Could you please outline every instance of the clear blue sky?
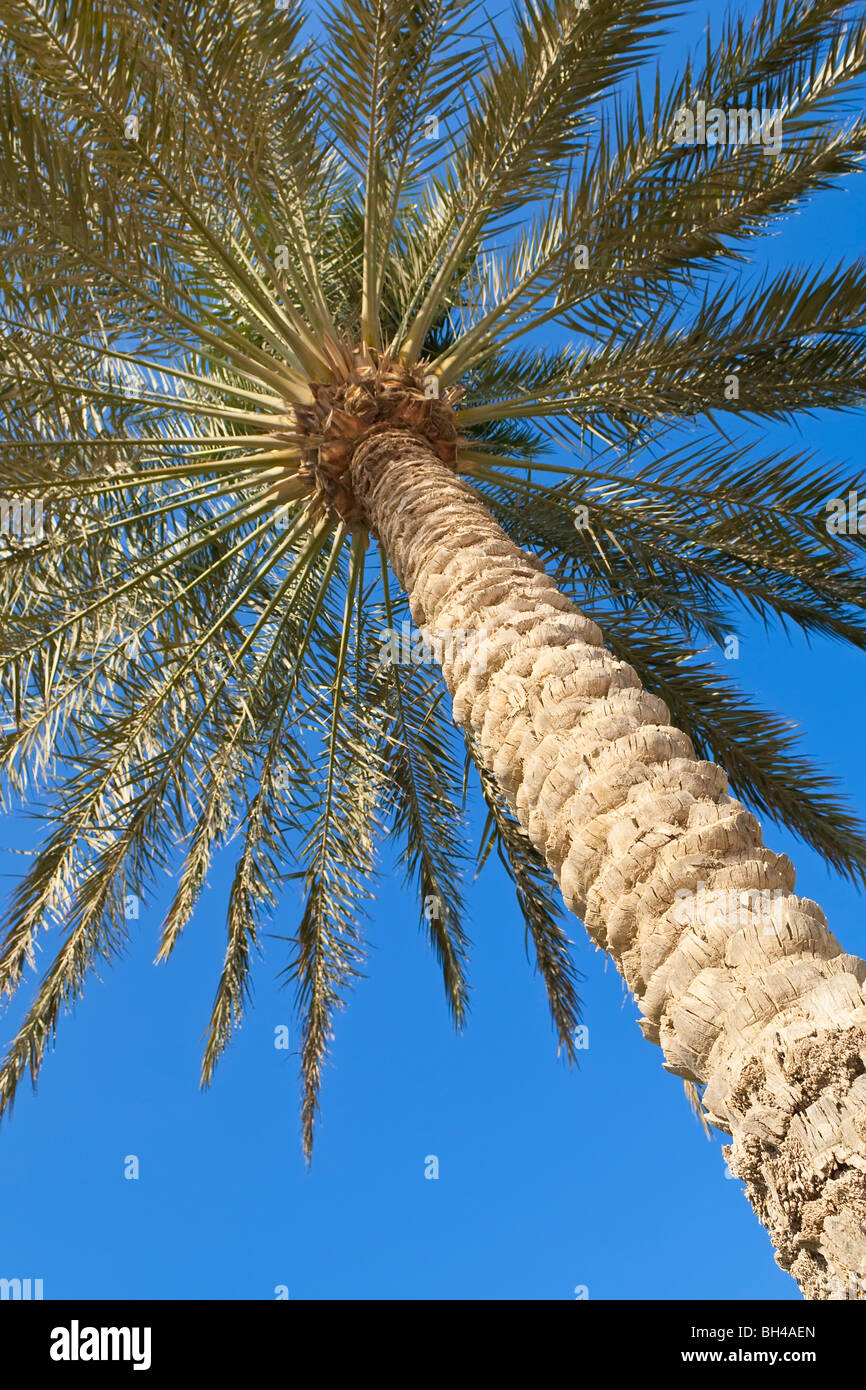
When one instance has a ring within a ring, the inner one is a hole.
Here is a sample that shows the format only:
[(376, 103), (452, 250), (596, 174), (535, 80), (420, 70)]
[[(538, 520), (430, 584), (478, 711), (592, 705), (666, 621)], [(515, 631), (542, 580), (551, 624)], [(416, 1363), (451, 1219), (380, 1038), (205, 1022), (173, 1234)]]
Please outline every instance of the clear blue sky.
[[(369, 969), (339, 1019), (312, 1167), (307, 1170), (299, 1148), (297, 1039), (289, 995), (275, 980), (285, 962), (284, 943), (272, 938), (257, 969), (254, 1006), (208, 1094), (198, 1090), (202, 1040), (223, 955), (228, 866), (218, 865), (192, 925), (168, 966), (152, 967), (157, 932), (167, 897), (143, 910), (133, 950), (87, 989), (85, 1001), (61, 1024), (59, 1049), (45, 1062), (37, 1096), (23, 1086), (10, 1121), (0, 1126), (0, 1277), (42, 1277), (46, 1298), (271, 1298), (285, 1284), (292, 1298), (571, 1299), (584, 1284), (591, 1299), (800, 1298), (795, 1284), (774, 1265), (770, 1244), (734, 1180), (726, 1180), (719, 1136), (709, 1143), (686, 1105), (680, 1082), (660, 1070), (661, 1053), (642, 1039), (621, 980), (573, 923), (589, 1044), (576, 1071), (557, 1060), (542, 984), (526, 962), (522, 925), (509, 883), (493, 861), (471, 894), (472, 1004), (469, 1026), (458, 1038), (448, 1021), (438, 969), (417, 928), (416, 903), (388, 876), (371, 920)], [(736, 673), (745, 689), (802, 725), (808, 750), (844, 781), (862, 816), (866, 811), (862, 694), (866, 659), (833, 644), (792, 640), (745, 625)], [(856, 256), (866, 223), (866, 189), (851, 187), (824, 195), (753, 254), (778, 264)], [(799, 892), (820, 901), (844, 947), (865, 953), (863, 897), (827, 872), (818, 858), (782, 831), (767, 827), (767, 840), (795, 859)], [(822, 416), (794, 431), (773, 427), (766, 445), (809, 443), (862, 477), (862, 419)], [(34, 844), (33, 826), (9, 817), (3, 844), (24, 850)], [(290, 893), (273, 931), (286, 936), (297, 921), (297, 902)], [(0, 1043), (7, 1044), (22, 1009), (0, 1018)], [(291, 1051), (273, 1048), (278, 1025), (291, 1025)], [(141, 1163), (138, 1181), (124, 1179), (124, 1159), (134, 1153)], [(708, 9), (694, 6), (691, 36), (698, 41)], [(426, 1156), (438, 1156), (439, 1179), (424, 1179)], [(1, 866), (8, 874), (24, 861), (6, 853)], [(678, 22), (677, 52), (687, 26)]]

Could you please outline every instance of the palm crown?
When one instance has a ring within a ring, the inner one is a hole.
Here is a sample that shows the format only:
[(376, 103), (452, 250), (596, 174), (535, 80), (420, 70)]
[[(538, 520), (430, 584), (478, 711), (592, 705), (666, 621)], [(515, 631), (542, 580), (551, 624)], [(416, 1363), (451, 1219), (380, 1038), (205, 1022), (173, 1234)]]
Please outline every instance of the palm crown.
[[(13, 995), (46, 927), (58, 925), (62, 941), (0, 1071), (0, 1112), (28, 1066), (34, 1078), (62, 1008), (78, 997), (90, 968), (123, 946), (129, 895), (146, 894), (158, 868), (178, 873), (158, 952), (165, 960), (194, 911), (216, 849), (232, 841), (235, 869), (203, 1073), (206, 1082), (242, 1015), (254, 949), (290, 878), (305, 896), (287, 964), (303, 1017), (304, 1129), (308, 1149), (332, 1018), (363, 958), (363, 908), (375, 891), (377, 837), (395, 834), (458, 1023), (466, 1011), (463, 877), (467, 783), (474, 770), (488, 811), (478, 862), (496, 848), (514, 880), (562, 1046), (570, 1054), (577, 1013), (575, 977), (548, 870), (448, 712), (435, 668), (382, 658), (410, 615), (383, 548), (354, 503), (346, 466), (353, 439), (378, 418), (422, 433), (479, 491), (504, 529), (574, 594), (697, 746), (725, 764), (738, 795), (796, 829), (842, 872), (864, 878), (866, 841), (825, 778), (794, 748), (788, 724), (747, 701), (700, 651), (730, 630), (732, 604), (864, 647), (862, 539), (826, 530), (824, 500), (848, 493), (850, 478), (803, 455), (766, 457), (752, 440), (728, 435), (731, 416), (786, 420), (798, 411), (860, 404), (866, 363), (864, 265), (789, 269), (756, 282), (734, 275), (744, 244), (809, 195), (861, 165), (866, 120), (845, 118), (841, 103), (866, 64), (866, 23), (835, 1), (766, 3), (750, 25), (735, 18), (669, 86), (642, 66), (679, 5), (641, 0), (530, 0), (503, 39), (463, 0), (361, 0), (324, 6), (315, 43), (305, 37), (301, 7), (243, 0), (6, 0), (0, 62), (0, 245), (2, 249), (2, 490), (7, 499), (38, 499), (44, 526), (33, 537), (7, 525), (2, 545), (2, 764), (12, 800), (48, 798), (48, 834), (13, 896), (0, 961), (0, 990)], [(697, 105), (781, 112), (784, 146), (677, 143), (677, 114)]]

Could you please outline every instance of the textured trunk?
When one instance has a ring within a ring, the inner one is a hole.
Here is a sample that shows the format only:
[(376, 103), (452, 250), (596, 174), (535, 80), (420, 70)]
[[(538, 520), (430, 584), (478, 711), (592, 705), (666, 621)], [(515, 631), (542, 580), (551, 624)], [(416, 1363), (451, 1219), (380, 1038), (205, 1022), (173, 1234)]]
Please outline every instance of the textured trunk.
[(667, 1070), (704, 1085), (704, 1105), (713, 1123), (733, 1137), (728, 1161), (773, 1240), (779, 1264), (794, 1275), (808, 1299), (866, 1298), (866, 963), (843, 952), (816, 903), (793, 896), (794, 874), (789, 859), (764, 847), (758, 821), (728, 793), (724, 771), (696, 757), (688, 736), (670, 725), (665, 704), (644, 690), (634, 670), (605, 650), (599, 629), (559, 592), (537, 563), (508, 539), (477, 495), (420, 441), (405, 432), (376, 433), (358, 446), (352, 464), (353, 486), (408, 595), (414, 622), (431, 632), (455, 634), (442, 668), (456, 723), (466, 731), (561, 885), (565, 902), (615, 962), (641, 1009), (643, 1034), (661, 1046)]

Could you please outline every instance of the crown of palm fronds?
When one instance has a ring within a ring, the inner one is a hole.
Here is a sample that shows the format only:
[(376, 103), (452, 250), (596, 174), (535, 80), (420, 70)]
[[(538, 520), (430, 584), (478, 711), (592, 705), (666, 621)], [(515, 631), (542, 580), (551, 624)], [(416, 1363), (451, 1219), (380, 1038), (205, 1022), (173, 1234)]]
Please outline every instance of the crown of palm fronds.
[[(796, 829), (841, 871), (864, 877), (866, 842), (825, 778), (794, 750), (789, 726), (751, 704), (709, 664), (685, 660), (730, 628), (732, 604), (866, 647), (861, 538), (826, 533), (824, 499), (848, 493), (845, 474), (802, 456), (767, 456), (721, 429), (726, 413), (767, 420), (863, 399), (866, 266), (792, 269), (748, 284), (738, 271), (745, 240), (863, 161), (866, 120), (844, 118), (844, 100), (866, 65), (866, 21), (834, 0), (768, 0), (751, 24), (734, 18), (673, 84), (631, 77), (680, 8), (671, 0), (530, 0), (503, 38), (464, 0), (356, 0), (325, 5), (314, 44), (295, 0), (4, 0), (0, 44), (0, 300), (2, 679), (2, 767), (11, 802), (48, 801), (48, 832), (12, 899), (0, 962), (0, 995), (11, 997), (50, 924), (62, 939), (0, 1072), (0, 1112), (28, 1066), (34, 1079), (61, 1010), (78, 997), (90, 968), (123, 948), (129, 895), (145, 895), (159, 866), (177, 873), (158, 953), (165, 960), (194, 911), (215, 851), (232, 840), (237, 855), (204, 1065), (205, 1082), (242, 1016), (253, 954), (289, 878), (301, 881), (305, 899), (288, 966), (303, 1017), (304, 1133), (308, 1150), (333, 1014), (362, 963), (364, 905), (375, 890), (377, 836), (396, 834), (457, 1023), (465, 1014), (464, 805), (475, 752), (457, 741), (434, 669), (382, 660), (383, 636), (409, 620), (406, 604), (358, 517), (316, 430), (339, 415), (347, 432), (371, 390), (400, 410), (433, 378), (457, 417), (448, 449), (512, 536), (542, 557), (748, 800)], [(574, 972), (548, 875), (486, 773), (479, 777), (489, 812), (478, 863), (496, 846), (514, 880), (562, 1046), (570, 1056), (577, 1009)], [(784, 148), (677, 145), (675, 116), (697, 102), (782, 112)], [(41, 511), (41, 526), (21, 526), (25, 499)]]

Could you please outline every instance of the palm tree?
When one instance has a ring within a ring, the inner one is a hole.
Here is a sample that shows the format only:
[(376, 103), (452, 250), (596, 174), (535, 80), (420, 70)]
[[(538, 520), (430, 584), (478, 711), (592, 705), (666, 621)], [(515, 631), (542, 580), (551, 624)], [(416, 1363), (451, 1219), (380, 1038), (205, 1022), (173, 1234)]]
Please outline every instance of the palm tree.
[[(764, 846), (753, 810), (785, 823), (850, 879), (866, 878), (866, 839), (830, 783), (797, 751), (787, 724), (748, 701), (700, 652), (725, 640), (734, 606), (865, 647), (863, 541), (849, 520), (831, 527), (851, 479), (805, 454), (764, 456), (744, 424), (863, 401), (866, 267), (790, 268), (755, 281), (736, 274), (745, 241), (862, 163), (866, 122), (842, 110), (866, 63), (866, 21), (837, 0), (767, 0), (751, 23), (734, 17), (675, 81), (635, 74), (681, 9), (675, 0), (529, 0), (502, 37), (464, 0), (327, 0), (312, 38), (294, 0), (3, 0), (0, 135), (2, 278), (2, 766), (11, 802), (47, 800), (48, 831), (12, 897), (0, 962), (0, 992), (11, 999), (52, 925), (60, 942), (0, 1070), (1, 1113), (99, 961), (116, 955), (157, 869), (177, 872), (157, 959), (166, 960), (195, 909), (215, 851), (235, 841), (226, 944), (204, 1055), (204, 1084), (242, 1018), (256, 945), (288, 879), (300, 880), (305, 900), (288, 964), (303, 1021), (303, 1136), (308, 1154), (333, 1017), (363, 960), (363, 915), (376, 886), (375, 844), (383, 831), (397, 836), (456, 1024), (466, 1016), (463, 805), (472, 776), (488, 812), (478, 861), (496, 849), (509, 870), (545, 984), (560, 1048), (571, 1059), (578, 1016), (574, 968), (553, 888), (614, 960), (643, 1012), (642, 1027), (710, 1123), (731, 1136), (730, 1160), (786, 1268), (810, 1299), (866, 1290), (866, 964), (844, 953), (816, 904), (796, 896), (790, 860)], [(418, 660), (420, 631), (442, 670)]]

